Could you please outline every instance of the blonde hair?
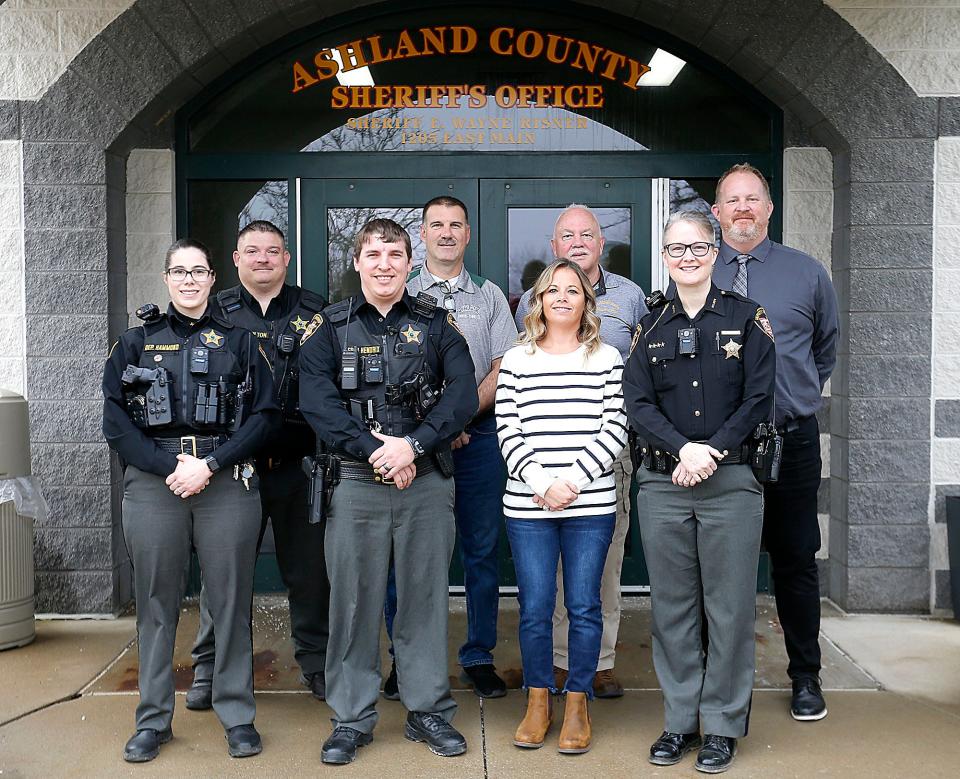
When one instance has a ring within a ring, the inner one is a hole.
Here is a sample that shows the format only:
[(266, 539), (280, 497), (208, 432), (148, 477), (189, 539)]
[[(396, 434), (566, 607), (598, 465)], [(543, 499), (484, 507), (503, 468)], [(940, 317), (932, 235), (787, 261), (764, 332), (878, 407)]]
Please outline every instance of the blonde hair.
[(577, 263), (566, 259), (561, 259), (555, 261), (544, 269), (531, 289), (529, 310), (523, 321), (524, 329), (517, 343), (528, 346), (528, 353), (533, 353), (537, 345), (546, 335), (547, 325), (543, 313), (542, 297), (552, 283), (556, 272), (561, 269), (569, 269), (576, 274), (584, 293), (585, 306), (578, 332), (578, 339), (586, 348), (587, 356), (598, 350), (601, 343), (600, 336), (600, 319), (596, 313), (596, 294), (586, 275)]

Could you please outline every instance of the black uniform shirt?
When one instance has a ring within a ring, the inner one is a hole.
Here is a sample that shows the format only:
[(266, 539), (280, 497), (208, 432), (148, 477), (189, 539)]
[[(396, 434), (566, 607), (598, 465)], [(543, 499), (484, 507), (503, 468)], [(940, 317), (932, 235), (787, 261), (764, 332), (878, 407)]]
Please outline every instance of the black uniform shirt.
[[(152, 441), (153, 437), (173, 438), (192, 434), (211, 435), (206, 431), (197, 431), (180, 424), (148, 431), (137, 427), (127, 414), (121, 377), (126, 365), (138, 365), (144, 346), (144, 332), (140, 326), (127, 330), (113, 346), (106, 364), (103, 381), (104, 410), (103, 429), (106, 440), (125, 462), (147, 472), (165, 477), (174, 472), (178, 463), (176, 455), (162, 450)], [(261, 447), (280, 420), (279, 410), (274, 398), (272, 375), (267, 360), (250, 334), (240, 327), (223, 328), (226, 338), (226, 346), (236, 357), (241, 370), (246, 374), (249, 354), (253, 388), (249, 415), (230, 439), (216, 450), (215, 456), (222, 469), (248, 457)], [(166, 315), (174, 332), (185, 339), (211, 321), (210, 306), (200, 319), (194, 320), (181, 314), (170, 304)]]
[[(691, 322), (674, 291), (664, 306), (643, 317), (624, 374), (624, 393), (629, 420), (639, 434), (675, 455), (688, 441), (705, 442), (721, 451), (734, 449), (745, 442), (759, 422), (769, 419), (775, 384), (775, 351), (772, 331), (764, 310), (752, 301), (712, 285), (704, 306)], [(693, 356), (681, 354), (678, 331), (690, 327), (699, 329), (699, 352)]]
[[(334, 449), (355, 459), (365, 461), (383, 444), (369, 432), (362, 420), (350, 414), (343, 400), (349, 394), (339, 388), (342, 357), (342, 348), (333, 325), (326, 316), (316, 332), (308, 331), (300, 350), (300, 404), (302, 412), (320, 439)], [(426, 359), (435, 377), (444, 383), (443, 395), (412, 435), (429, 454), (439, 443), (450, 441), (460, 433), (477, 410), (479, 403), (472, 359), (466, 342), (443, 310), (438, 310), (435, 315), (441, 326), (431, 326), (425, 346)], [(414, 300), (405, 291), (402, 299), (395, 304), (385, 317), (360, 294), (351, 298), (352, 317), (360, 320), (371, 336), (382, 336), (414, 315)]]
[[(241, 284), (236, 287), (239, 293), (241, 303), (251, 315), (265, 325), (253, 333), (261, 340), (272, 341), (277, 337), (273, 329), (274, 323), (283, 323), (281, 330), (291, 332), (286, 327), (294, 311), (299, 308), (301, 297), (297, 287), (284, 283), (276, 297), (270, 299), (265, 314), (258, 300)], [(296, 423), (284, 418), (282, 427), (278, 427), (260, 455), (265, 457), (270, 454), (279, 455), (299, 455), (305, 453), (313, 453), (315, 446), (314, 434), (301, 419)], [(263, 348), (275, 359), (272, 368), (275, 382), (280, 382), (283, 377), (278, 372), (278, 361), (282, 369), (283, 359), (278, 357), (275, 347), (270, 343)], [(229, 321), (233, 321), (227, 313), (222, 316)], [(291, 362), (296, 360), (296, 355), (291, 355)]]

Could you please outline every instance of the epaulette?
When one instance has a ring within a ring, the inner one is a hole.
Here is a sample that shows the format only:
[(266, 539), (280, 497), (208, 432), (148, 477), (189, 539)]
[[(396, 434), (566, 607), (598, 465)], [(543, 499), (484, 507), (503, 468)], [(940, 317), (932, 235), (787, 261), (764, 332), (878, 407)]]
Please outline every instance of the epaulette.
[(156, 304), (150, 303), (151, 304), (146, 304), (138, 308), (135, 313), (136, 317), (148, 324), (158, 321), (162, 318), (163, 315)]
[(227, 318), (223, 311), (215, 308), (209, 309), (211, 319), (224, 329), (234, 329), (235, 325)]
[(320, 312), (327, 306), (327, 302), (323, 296), (310, 290), (301, 288), (301, 296), (300, 301), (306, 308), (315, 312)]
[(730, 297), (740, 302), (747, 303), (754, 307), (756, 302), (749, 299), (749, 298), (731, 290), (725, 290), (721, 289), (720, 292), (721, 296), (726, 297)]
[(413, 304), (413, 312), (417, 315), (432, 318), (437, 310), (438, 299), (435, 297), (421, 290), (416, 297)]
[(216, 298), (218, 304), (225, 314), (230, 314), (242, 307), (242, 302), (239, 285), (225, 290), (223, 290), (217, 293)]
[(340, 322), (346, 320), (353, 302), (353, 298), (346, 298), (346, 299), (326, 307), (323, 312), (327, 319), (334, 323)]

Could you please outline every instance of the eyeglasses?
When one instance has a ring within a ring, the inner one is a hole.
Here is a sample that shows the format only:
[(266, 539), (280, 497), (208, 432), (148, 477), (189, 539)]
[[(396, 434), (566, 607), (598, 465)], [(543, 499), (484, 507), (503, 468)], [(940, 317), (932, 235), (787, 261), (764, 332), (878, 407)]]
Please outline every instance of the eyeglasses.
[(448, 312), (455, 313), (456, 311), (456, 302), (454, 296), (453, 296), (451, 287), (448, 281), (444, 281), (439, 284), (440, 291), (444, 293), (443, 306)]
[(704, 257), (714, 248), (713, 244), (706, 242), (696, 242), (691, 244), (687, 244), (679, 243), (671, 243), (664, 246), (664, 250), (670, 258), (681, 259), (685, 254), (688, 247), (693, 257)]
[(175, 282), (180, 283), (186, 280), (187, 275), (196, 282), (201, 283), (206, 282), (213, 274), (211, 269), (200, 267), (195, 267), (189, 270), (182, 267), (175, 267), (167, 270), (166, 275)]

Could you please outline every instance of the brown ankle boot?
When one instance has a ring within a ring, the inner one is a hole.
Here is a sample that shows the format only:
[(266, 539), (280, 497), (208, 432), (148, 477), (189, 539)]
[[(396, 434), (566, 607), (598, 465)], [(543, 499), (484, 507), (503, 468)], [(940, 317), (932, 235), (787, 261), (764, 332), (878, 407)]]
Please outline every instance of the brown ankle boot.
[(527, 708), (525, 716), (517, 729), (513, 743), (517, 746), (522, 748), (535, 749), (543, 746), (544, 740), (552, 722), (552, 702), (549, 690), (545, 688), (529, 688)]
[(588, 752), (591, 745), (592, 733), (586, 693), (568, 691), (566, 697), (566, 704), (563, 723), (558, 744), (558, 752), (565, 754), (578, 754)]

